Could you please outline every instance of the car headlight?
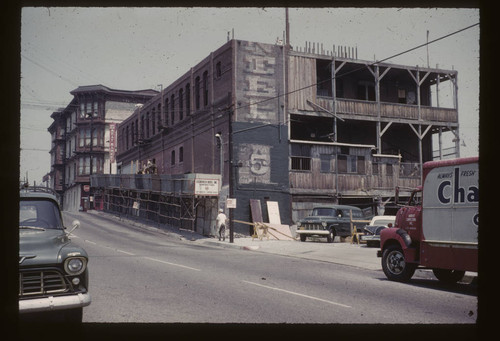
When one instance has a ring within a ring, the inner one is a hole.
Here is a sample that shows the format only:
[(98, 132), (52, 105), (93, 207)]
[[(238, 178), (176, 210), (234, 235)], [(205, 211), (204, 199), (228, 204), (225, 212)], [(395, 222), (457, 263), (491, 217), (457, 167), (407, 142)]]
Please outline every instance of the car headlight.
[(73, 257), (66, 259), (66, 260), (64, 264), (64, 268), (67, 273), (71, 275), (78, 275), (84, 272), (86, 268), (86, 264), (87, 262), (85, 258), (81, 257)]
[(322, 226), (325, 227), (327, 226), (327, 223), (326, 222), (322, 222)]
[(300, 227), (301, 226), (301, 222), (297, 222), (297, 227)]

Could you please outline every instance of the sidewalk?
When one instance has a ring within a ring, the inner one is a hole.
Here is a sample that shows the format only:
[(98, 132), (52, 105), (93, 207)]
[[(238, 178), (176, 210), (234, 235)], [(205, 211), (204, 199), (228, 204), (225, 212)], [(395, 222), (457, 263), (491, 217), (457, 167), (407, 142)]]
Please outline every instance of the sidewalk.
[[(347, 242), (339, 242), (337, 237), (334, 243), (327, 243), (325, 239), (313, 239), (309, 238), (306, 242), (295, 241), (291, 240), (276, 240), (264, 238), (262, 240), (239, 234), (235, 234), (233, 243), (229, 242), (228, 236), (225, 241), (219, 241), (218, 238), (204, 236), (191, 231), (164, 225), (159, 226), (155, 223), (132, 219), (105, 212), (92, 210), (86, 213), (98, 215), (103, 218), (121, 222), (137, 227), (152, 231), (160, 232), (169, 238), (218, 247), (244, 250), (267, 253), (312, 260), (326, 262), (382, 272), (381, 259), (376, 254), (378, 249), (374, 247), (368, 247), (364, 244), (359, 244)], [(435, 279), (431, 270), (417, 270), (414, 276), (416, 278)], [(469, 283), (478, 275), (474, 272), (467, 272), (462, 282)]]
[(323, 239), (313, 240), (309, 239), (305, 242), (286, 240), (269, 240), (265, 238), (261, 240), (257, 238), (253, 239), (250, 237), (242, 237), (238, 238), (234, 238), (234, 243), (223, 242), (213, 238), (199, 239), (196, 242), (205, 244), (231, 248), (283, 255), (300, 258), (334, 263), (372, 270), (381, 270), (380, 258), (376, 256), (377, 248), (369, 248), (362, 244), (352, 244), (349, 242), (340, 242), (328, 243)]

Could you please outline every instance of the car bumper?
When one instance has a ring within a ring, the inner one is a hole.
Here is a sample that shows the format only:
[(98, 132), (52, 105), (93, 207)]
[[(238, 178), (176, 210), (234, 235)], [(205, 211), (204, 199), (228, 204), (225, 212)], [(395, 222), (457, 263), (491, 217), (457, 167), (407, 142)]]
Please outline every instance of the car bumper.
[(361, 240), (366, 241), (375, 241), (380, 242), (380, 235), (362, 235), (361, 238)]
[(91, 296), (87, 293), (77, 293), (79, 294), (64, 296), (52, 296), (41, 298), (25, 299), (19, 301), (19, 313), (27, 313), (47, 311), (58, 310), (70, 309), (84, 307), (90, 305), (91, 301)]
[(330, 232), (327, 230), (297, 230), (296, 232), (297, 234), (314, 235), (328, 235)]

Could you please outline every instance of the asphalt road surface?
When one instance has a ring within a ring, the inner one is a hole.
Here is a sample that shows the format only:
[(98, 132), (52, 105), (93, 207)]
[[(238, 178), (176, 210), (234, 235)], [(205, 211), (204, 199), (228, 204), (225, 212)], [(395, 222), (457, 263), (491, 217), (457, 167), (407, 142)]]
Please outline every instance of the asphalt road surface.
[(373, 324), (385, 323), (475, 324), (477, 317), (477, 289), (469, 285), (443, 287), (436, 281), (417, 279), (408, 284), (389, 282), (381, 271), (367, 270), (345, 265), (251, 251), (224, 248), (171, 238), (163, 234), (85, 213), (72, 213), (64, 212), (66, 226), (74, 219), (80, 219), (81, 227), (75, 231), (72, 239), (86, 249), (89, 254), (90, 291), (93, 303), (84, 309), (83, 321), (102, 323), (118, 322), (207, 323), (299, 323), (312, 324), (321, 323), (350, 324), (354, 323)]

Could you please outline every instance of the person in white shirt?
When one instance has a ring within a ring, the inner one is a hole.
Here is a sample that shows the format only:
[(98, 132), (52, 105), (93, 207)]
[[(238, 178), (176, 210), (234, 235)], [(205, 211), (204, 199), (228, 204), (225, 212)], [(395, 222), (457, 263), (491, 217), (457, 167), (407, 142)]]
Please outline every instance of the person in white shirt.
[(220, 241), (222, 237), (223, 242), (225, 240), (226, 230), (225, 232), (226, 228), (225, 229), (226, 224), (227, 216), (224, 214), (222, 209), (219, 209), (219, 213), (216, 218), (216, 227), (219, 238), (219, 242)]

